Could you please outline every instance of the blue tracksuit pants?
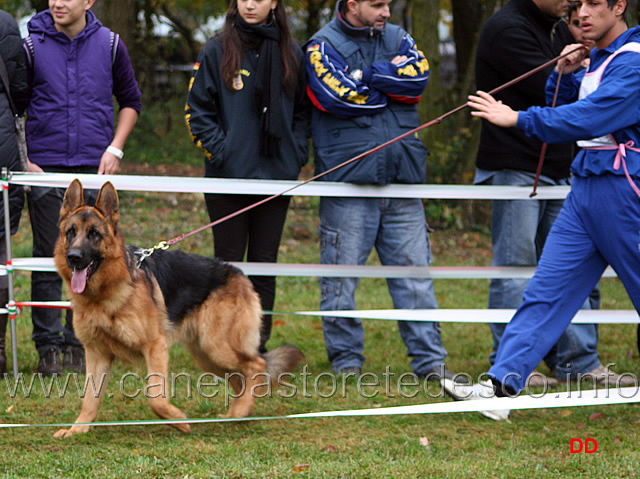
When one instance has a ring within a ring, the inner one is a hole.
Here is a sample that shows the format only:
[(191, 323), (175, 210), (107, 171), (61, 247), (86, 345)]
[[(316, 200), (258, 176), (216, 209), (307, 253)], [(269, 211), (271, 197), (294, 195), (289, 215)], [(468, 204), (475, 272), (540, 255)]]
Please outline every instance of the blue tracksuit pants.
[(571, 191), (547, 238), (538, 267), (524, 294), (524, 301), (508, 325), (500, 343), (495, 363), (488, 375), (517, 391), (523, 390), (526, 379), (556, 342), (580, 308), (608, 265), (612, 266), (623, 283), (636, 310), (640, 311), (640, 201), (624, 176), (607, 175), (574, 178)]

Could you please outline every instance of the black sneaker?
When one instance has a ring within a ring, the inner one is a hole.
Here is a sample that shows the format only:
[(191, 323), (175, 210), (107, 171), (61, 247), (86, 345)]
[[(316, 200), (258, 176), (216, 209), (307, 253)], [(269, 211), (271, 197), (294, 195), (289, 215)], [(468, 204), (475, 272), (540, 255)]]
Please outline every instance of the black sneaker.
[(48, 376), (55, 374), (62, 374), (62, 368), (60, 358), (60, 352), (58, 348), (54, 346), (48, 348), (45, 352), (40, 354), (40, 358), (37, 369), (39, 373)]
[(62, 366), (64, 370), (69, 370), (73, 372), (80, 373), (85, 373), (86, 368), (85, 357), (85, 353), (83, 348), (79, 346), (68, 346), (64, 351), (63, 363)]
[(424, 378), (428, 381), (436, 381), (440, 382), (444, 379), (448, 379), (458, 384), (471, 384), (471, 380), (467, 374), (455, 374), (447, 368), (447, 366), (443, 364), (433, 367), (433, 368), (423, 373), (415, 373), (419, 377)]

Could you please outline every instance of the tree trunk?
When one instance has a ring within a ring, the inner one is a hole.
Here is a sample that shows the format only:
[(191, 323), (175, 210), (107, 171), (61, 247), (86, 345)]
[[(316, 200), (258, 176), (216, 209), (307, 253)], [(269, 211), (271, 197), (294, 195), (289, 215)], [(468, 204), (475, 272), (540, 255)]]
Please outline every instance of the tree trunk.
[(124, 44), (131, 48), (135, 42), (135, 37), (137, 9), (135, 0), (103, 0), (93, 5), (92, 10), (96, 15), (103, 25), (118, 33)]
[(474, 61), (475, 51), (474, 47), (477, 40), (477, 34), (483, 23), (478, 21), (482, 16), (482, 4), (476, 0), (452, 0), (453, 27), (453, 35), (456, 51), (457, 85), (460, 86), (464, 84), (466, 75), (470, 68), (470, 64)]
[[(433, 119), (443, 113), (443, 91), (440, 80), (440, 60), (438, 30), (438, 23), (440, 11), (440, 0), (411, 0), (412, 34), (420, 50), (424, 53), (430, 64), (430, 77), (426, 88), (423, 93), (419, 107), (420, 119), (424, 123)], [(437, 126), (423, 130), (422, 138), (427, 146), (433, 144), (438, 135)]]

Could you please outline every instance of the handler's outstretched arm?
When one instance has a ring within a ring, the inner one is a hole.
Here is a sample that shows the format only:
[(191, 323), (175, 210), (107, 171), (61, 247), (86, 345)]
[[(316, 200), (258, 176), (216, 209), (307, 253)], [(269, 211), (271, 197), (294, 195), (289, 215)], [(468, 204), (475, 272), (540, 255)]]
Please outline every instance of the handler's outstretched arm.
[(495, 100), (490, 94), (478, 90), (475, 95), (469, 95), (467, 105), (475, 111), (471, 111), (471, 115), (485, 119), (498, 126), (505, 127), (512, 127), (516, 126), (518, 118), (518, 113), (500, 101)]

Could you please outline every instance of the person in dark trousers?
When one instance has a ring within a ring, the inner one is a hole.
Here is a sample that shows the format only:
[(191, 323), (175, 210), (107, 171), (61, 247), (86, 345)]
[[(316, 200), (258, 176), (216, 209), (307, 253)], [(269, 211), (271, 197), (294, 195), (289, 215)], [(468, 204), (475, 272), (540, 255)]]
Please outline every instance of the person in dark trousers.
[[(25, 40), (29, 69), (30, 100), (27, 112), (26, 133), (29, 159), (28, 170), (32, 172), (51, 172), (115, 174), (118, 170), (125, 143), (137, 120), (141, 107), (141, 96), (126, 47), (119, 37), (101, 24), (90, 9), (95, 0), (49, 0), (50, 9), (36, 14), (28, 23), (29, 36)], [(65, 369), (80, 372), (85, 370), (84, 350), (73, 332), (72, 312), (68, 310), (64, 327), (58, 309), (32, 308), (33, 336), (40, 358), (37, 371), (45, 375), (60, 373)], [(33, 257), (51, 257), (58, 234), (58, 218), (65, 190), (61, 188), (32, 187), (27, 197), (33, 236)], [(62, 282), (57, 273), (32, 272), (32, 300), (37, 301), (60, 301)], [(114, 95), (120, 107), (115, 134), (113, 103)], [(92, 204), (97, 194), (96, 190), (85, 190), (85, 199)], [(61, 363), (60, 352), (65, 355)]]
[[(195, 144), (205, 151), (205, 177), (295, 180), (308, 160), (310, 104), (305, 94), (304, 56), (301, 49), (291, 37), (284, 4), (281, 0), (231, 0), (223, 31), (207, 41), (195, 64), (186, 103), (186, 122)], [(213, 227), (214, 255), (226, 261), (276, 262), (290, 198), (280, 197)], [(205, 201), (212, 222), (261, 200), (263, 195), (206, 194)], [(274, 307), (276, 276), (250, 276), (251, 281), (260, 297), (263, 310), (270, 311)], [(272, 326), (272, 314), (264, 314), (260, 341), (260, 352), (266, 352)]]
[[(570, 2), (566, 0), (511, 0), (484, 24), (479, 40), (476, 59), (476, 83), (479, 90), (489, 91), (559, 55), (563, 48), (574, 41), (563, 16), (567, 14)], [(492, 266), (537, 266), (548, 234), (562, 207), (563, 200), (535, 200), (493, 200), (491, 226), (493, 254)], [(476, 162), (477, 168), (475, 182), (479, 184), (527, 186), (533, 185), (544, 141), (536, 137), (529, 137), (517, 128), (503, 129), (483, 120)], [(601, 364), (597, 350), (598, 333), (596, 324), (571, 324), (560, 337), (557, 344), (544, 359), (552, 374), (562, 381), (590, 372), (605, 380), (610, 372)], [(496, 97), (518, 109), (546, 105), (545, 85), (553, 65), (500, 92)], [(569, 185), (571, 180), (569, 168), (574, 154), (574, 143), (567, 142), (547, 146), (539, 184), (547, 186), (558, 185)], [(488, 305), (490, 309), (515, 309), (521, 305), (528, 279), (491, 279)], [(506, 324), (490, 324), (493, 340), (493, 350), (490, 356), (491, 365), (495, 362), (495, 357)], [(556, 379), (534, 374), (530, 379), (530, 385), (555, 384)], [(585, 300), (584, 308), (591, 309), (592, 304)]]
[[(10, 94), (18, 114), (22, 114), (26, 106), (27, 93), (26, 60), (18, 27), (16, 21), (8, 12), (0, 10), (0, 55), (5, 66), (10, 93), (5, 90), (4, 82), (0, 82), (0, 168), (6, 168), (10, 171), (22, 170), (16, 134), (16, 128), (13, 114), (8, 96)], [(24, 202), (24, 192), (22, 187), (11, 184), (9, 190), (10, 234), (16, 234)], [(6, 372), (6, 331), (8, 315), (0, 313), (0, 377)], [(4, 194), (0, 202), (0, 264), (6, 264), (7, 259), (5, 222), (4, 217)], [(0, 277), (0, 308), (5, 308), (9, 300), (8, 279), (5, 275)]]

